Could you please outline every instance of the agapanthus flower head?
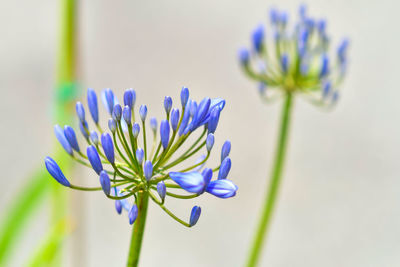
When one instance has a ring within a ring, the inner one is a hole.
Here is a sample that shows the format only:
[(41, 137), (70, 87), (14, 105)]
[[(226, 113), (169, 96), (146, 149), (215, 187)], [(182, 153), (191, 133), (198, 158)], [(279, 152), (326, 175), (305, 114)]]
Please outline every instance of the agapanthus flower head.
[[(157, 119), (153, 117), (146, 123), (148, 110), (146, 105), (141, 105), (135, 109), (136, 93), (131, 89), (125, 90), (122, 107), (111, 89), (106, 89), (101, 93), (101, 98), (110, 117), (106, 122), (108, 130), (102, 128), (97, 105), (97, 95), (93, 89), (87, 89), (87, 104), (94, 123), (94, 128), (85, 120), (83, 103), (77, 103), (77, 113), (79, 120), (79, 127), (87, 145), (86, 154), (82, 153), (74, 130), (69, 126), (65, 126), (64, 130), (57, 124), (54, 129), (57, 139), (71, 157), (81, 163), (92, 168), (100, 178), (97, 182), (100, 186), (90, 188), (70, 184), (55, 161), (48, 157), (44, 160), (48, 172), (61, 184), (72, 189), (91, 191), (96, 190), (102, 190), (108, 198), (115, 200), (115, 209), (119, 214), (124, 210), (128, 212), (129, 223), (133, 224), (139, 214), (138, 209), (139, 205), (136, 201), (138, 194), (149, 197), (173, 218), (188, 227), (195, 225), (200, 215), (201, 209), (197, 205), (192, 210), (189, 222), (185, 222), (172, 213), (166, 206), (167, 197), (189, 199), (197, 197), (206, 192), (220, 198), (227, 198), (235, 195), (238, 187), (226, 179), (231, 167), (231, 162), (228, 157), (230, 150), (230, 142), (226, 141), (222, 147), (221, 156), (221, 163), (215, 161), (215, 166), (206, 167), (211, 153), (216, 144), (215, 132), (225, 104), (225, 100), (219, 98), (211, 99), (207, 97), (198, 102), (190, 98), (188, 88), (183, 87), (180, 95), (182, 107), (173, 107), (172, 97), (164, 97), (164, 117), (160, 119), (159, 131), (157, 125)], [(217, 174), (213, 182), (213, 173)], [(152, 131), (145, 131), (149, 126)], [(152, 145), (148, 140), (153, 140)]]
[[(288, 92), (293, 93), (300, 93), (314, 104), (328, 107), (337, 101), (333, 98), (338, 95), (338, 89), (345, 75), (347, 63), (347, 53), (349, 41), (345, 39), (339, 44), (336, 52), (328, 49), (331, 42), (327, 30), (327, 23), (325, 19), (315, 19), (308, 16), (306, 5), (300, 5), (297, 22), (290, 27), (288, 13), (275, 9), (270, 10), (270, 26), (258, 25), (253, 31), (250, 38), (251, 44), (251, 49), (241, 48), (238, 55), (240, 64), (247, 75), (252, 79), (257, 81), (261, 97), (267, 101), (276, 99)], [(324, 86), (328, 81), (331, 86), (328, 95)]]

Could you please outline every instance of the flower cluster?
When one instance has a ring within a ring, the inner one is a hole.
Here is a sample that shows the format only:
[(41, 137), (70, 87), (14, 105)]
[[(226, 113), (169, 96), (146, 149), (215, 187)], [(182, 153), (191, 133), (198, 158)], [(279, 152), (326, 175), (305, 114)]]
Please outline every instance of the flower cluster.
[[(221, 162), (215, 168), (204, 168), (214, 145), (214, 136), (219, 120), (221, 112), (225, 105), (225, 100), (205, 98), (198, 103), (190, 98), (188, 89), (184, 87), (180, 93), (182, 109), (174, 108), (171, 97), (167, 96), (164, 100), (165, 118), (160, 122), (159, 129), (155, 117), (148, 120), (153, 142), (149, 147), (146, 131), (147, 106), (143, 105), (135, 112), (136, 93), (131, 88), (125, 91), (123, 99), (124, 106), (120, 105), (112, 90), (107, 89), (102, 92), (101, 97), (106, 108), (111, 117), (108, 121), (108, 126), (110, 133), (104, 131), (100, 125), (97, 96), (93, 89), (87, 89), (87, 103), (95, 128), (91, 130), (86, 119), (84, 105), (78, 101), (76, 105), (76, 112), (79, 119), (79, 128), (88, 145), (85, 155), (81, 150), (74, 129), (68, 125), (63, 128), (58, 125), (54, 127), (56, 137), (67, 153), (75, 160), (84, 165), (91, 167), (99, 177), (101, 187), (84, 187), (71, 184), (64, 175), (56, 162), (51, 157), (46, 157), (45, 164), (48, 171), (60, 184), (73, 189), (88, 191), (103, 190), (108, 198), (115, 200), (115, 206), (118, 213), (125, 209), (128, 213), (130, 225), (134, 222), (138, 214), (138, 208), (136, 202), (137, 194), (144, 192), (168, 214), (173, 218), (184, 225), (190, 227), (196, 224), (201, 212), (201, 208), (197, 206), (193, 207), (188, 224), (180, 219), (165, 207), (166, 196), (184, 199), (194, 198), (206, 192), (220, 198), (229, 198), (235, 196), (238, 187), (231, 181), (227, 179), (231, 166), (229, 155), (232, 144), (226, 140), (221, 149)], [(190, 160), (202, 149), (205, 153), (192, 164)], [(189, 145), (190, 138), (196, 132), (200, 133)], [(133, 196), (135, 201), (132, 205), (127, 199)], [(217, 173), (217, 179), (212, 179), (213, 173)], [(179, 190), (185, 191), (191, 194), (181, 194)], [(182, 167), (182, 163), (187, 165)]]
[(275, 99), (287, 92), (300, 92), (315, 104), (323, 106), (330, 106), (336, 102), (339, 96), (338, 88), (345, 75), (347, 63), (347, 49), (350, 42), (346, 39), (342, 40), (337, 49), (334, 62), (328, 54), (330, 40), (326, 31), (326, 23), (325, 19), (317, 20), (309, 17), (305, 6), (299, 6), (299, 19), (292, 29), (288, 24), (288, 14), (274, 9), (270, 9), (270, 20), (271, 26), (270, 31), (272, 36), (267, 43), (264, 25), (257, 26), (251, 36), (252, 46), (250, 50), (245, 48), (239, 50), (239, 60), (244, 71), (250, 78), (259, 82), (259, 91), (263, 99), (267, 101)]

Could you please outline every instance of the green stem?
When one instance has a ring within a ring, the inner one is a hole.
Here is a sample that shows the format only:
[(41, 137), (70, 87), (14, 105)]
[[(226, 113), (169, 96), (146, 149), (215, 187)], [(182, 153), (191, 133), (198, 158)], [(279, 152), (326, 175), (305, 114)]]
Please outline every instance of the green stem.
[(130, 246), (127, 267), (134, 267), (138, 266), (142, 242), (144, 231), (147, 213), (148, 203), (149, 197), (147, 192), (140, 192), (137, 197), (138, 215), (136, 221), (135, 221), (132, 233)]
[(274, 165), (272, 173), (272, 177), (269, 185), (268, 192), (266, 196), (262, 215), (259, 222), (258, 228), (255, 234), (253, 244), (249, 256), (247, 264), (248, 267), (252, 267), (256, 266), (260, 256), (260, 252), (267, 235), (268, 228), (269, 228), (273, 211), (278, 193), (284, 161), (285, 153), (286, 150), (288, 133), (289, 129), (290, 115), (292, 103), (292, 93), (288, 92), (286, 96), (286, 100), (282, 110), (280, 132), (278, 146), (276, 150)]

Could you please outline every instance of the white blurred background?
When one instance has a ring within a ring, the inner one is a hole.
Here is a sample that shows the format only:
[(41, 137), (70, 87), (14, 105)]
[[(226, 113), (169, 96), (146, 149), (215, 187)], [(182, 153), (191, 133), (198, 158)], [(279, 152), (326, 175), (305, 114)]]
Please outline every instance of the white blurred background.
[[(79, 3), (79, 43), (81, 88), (93, 87), (98, 91), (109, 86), (121, 97), (124, 88), (136, 88), (139, 103), (148, 103), (150, 116), (161, 116), (164, 95), (171, 95), (177, 104), (181, 85), (188, 86), (193, 97), (223, 97), (227, 101), (216, 136), (216, 155), (225, 139), (231, 139), (233, 166), (229, 177), (239, 186), (238, 196), (224, 201), (207, 194), (193, 201), (171, 201), (171, 208), (186, 219), (193, 204), (201, 205), (203, 213), (196, 228), (187, 229), (175, 222), (154, 204), (150, 206), (141, 258), (141, 266), (243, 266), (266, 188), (273, 154), (281, 102), (268, 106), (261, 103), (254, 83), (248, 80), (239, 69), (236, 56), (238, 47), (249, 44), (249, 34), (258, 23), (266, 21), (269, 7), (273, 6), (289, 10), (293, 19), (300, 1), (178, 1), (90, 1)], [(325, 17), (328, 21), (328, 30), (335, 44), (345, 35), (352, 41), (349, 52), (350, 66), (338, 107), (331, 113), (323, 112), (301, 99), (296, 99), (286, 167), (280, 195), (269, 238), (260, 266), (289, 267), (293, 266), (316, 267), (333, 267), (400, 266), (400, 147), (399, 104), (400, 94), (398, 67), (400, 52), (398, 2), (388, 0), (378, 1), (315, 1), (307, 1), (310, 14), (315, 17)], [(52, 123), (49, 114), (56, 63), (59, 11), (58, 1), (40, 1), (17, 0), (0, 2), (0, 88), (2, 94), (0, 143), (1, 179), (0, 212), (13, 200), (13, 196), (26, 181), (26, 176), (51, 151), (53, 136)], [(73, 211), (77, 232), (69, 239), (65, 256), (65, 266), (124, 266), (130, 237), (130, 227), (126, 216), (117, 216), (112, 201), (108, 201), (102, 193), (73, 193), (72, 198), (87, 210), (84, 216)], [(18, 249), (11, 266), (23, 266), (47, 228), (47, 208), (43, 208), (38, 219), (31, 224)], [(81, 168), (74, 173), (74, 178), (96, 183), (97, 179), (93, 171)], [(76, 235), (82, 235), (83, 240), (79, 249), (86, 259), (73, 259), (72, 249)]]

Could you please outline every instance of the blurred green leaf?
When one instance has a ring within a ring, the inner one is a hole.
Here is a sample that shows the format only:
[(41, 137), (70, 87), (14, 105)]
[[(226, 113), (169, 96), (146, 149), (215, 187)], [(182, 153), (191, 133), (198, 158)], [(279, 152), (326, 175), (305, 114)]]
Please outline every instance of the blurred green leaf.
[(27, 265), (28, 267), (34, 267), (55, 266), (55, 262), (57, 262), (58, 253), (62, 247), (63, 242), (71, 230), (71, 224), (67, 219), (62, 219), (55, 225), (52, 228), (46, 239), (35, 252), (35, 253)]
[[(43, 164), (31, 175), (26, 178), (26, 183), (20, 192), (14, 196), (13, 200), (10, 204), (7, 211), (2, 215), (3, 221), (0, 228), (0, 266), (5, 266), (7, 261), (12, 253), (12, 249), (15, 245), (16, 242), (22, 233), (26, 225), (43, 198), (49, 190), (51, 185), (51, 180), (55, 182), (47, 172)], [(55, 158), (55, 159), (63, 170), (68, 169), (70, 163), (70, 159), (66, 157), (64, 151), (59, 152)]]

